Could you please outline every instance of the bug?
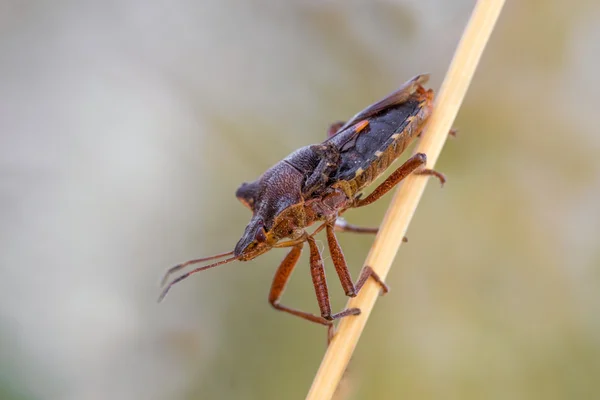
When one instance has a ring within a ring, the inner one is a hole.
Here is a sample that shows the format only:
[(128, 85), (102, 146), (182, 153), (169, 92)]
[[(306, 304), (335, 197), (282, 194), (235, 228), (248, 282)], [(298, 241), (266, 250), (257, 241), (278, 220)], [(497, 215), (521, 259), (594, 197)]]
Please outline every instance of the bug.
[[(332, 124), (328, 131), (328, 138), (322, 143), (300, 148), (270, 168), (254, 182), (241, 184), (235, 195), (252, 213), (252, 217), (233, 251), (188, 261), (170, 268), (163, 279), (164, 289), (158, 301), (163, 299), (173, 285), (195, 273), (235, 261), (249, 261), (274, 248), (291, 248), (277, 269), (269, 294), (269, 303), (276, 309), (328, 327), (328, 339), (333, 336), (333, 321), (346, 316), (360, 314), (360, 309), (350, 308), (332, 314), (322, 258), (314, 237), (324, 229), (333, 263), (346, 296), (355, 297), (367, 280), (371, 277), (380, 284), (383, 292), (387, 292), (387, 287), (369, 266), (364, 267), (355, 284), (351, 277), (344, 256), (334, 231), (377, 233), (377, 228), (363, 228), (345, 223), (339, 217), (349, 209), (367, 206), (380, 198), (411, 173), (436, 176), (442, 184), (446, 181), (442, 174), (425, 168), (426, 154), (418, 153), (409, 158), (367, 196), (363, 198), (361, 192), (390, 166), (420, 133), (432, 110), (434, 92), (421, 86), (428, 81), (428, 75), (418, 75), (408, 81), (397, 90), (382, 100), (369, 106), (346, 122)], [(280, 300), (288, 280), (301, 254), (306, 242), (310, 252), (310, 271), (320, 312), (318, 315), (281, 305)], [(164, 286), (170, 276), (187, 266), (217, 259), (221, 260), (194, 269), (176, 278)], [(311, 234), (306, 228), (316, 223), (321, 223)]]

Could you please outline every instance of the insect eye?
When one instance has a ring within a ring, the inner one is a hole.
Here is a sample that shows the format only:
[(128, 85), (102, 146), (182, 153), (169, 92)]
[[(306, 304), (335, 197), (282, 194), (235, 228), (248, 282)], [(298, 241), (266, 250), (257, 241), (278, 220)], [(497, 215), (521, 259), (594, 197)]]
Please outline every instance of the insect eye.
[(266, 234), (264, 228), (261, 227), (257, 232), (255, 238), (257, 242), (265, 242), (267, 239)]

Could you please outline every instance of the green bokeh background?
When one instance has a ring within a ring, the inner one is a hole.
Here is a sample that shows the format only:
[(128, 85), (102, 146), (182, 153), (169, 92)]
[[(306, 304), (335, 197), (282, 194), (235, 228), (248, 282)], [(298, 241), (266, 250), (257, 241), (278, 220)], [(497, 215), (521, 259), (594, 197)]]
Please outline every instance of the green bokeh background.
[[(266, 300), (274, 269), (286, 253), (278, 249), (251, 262), (234, 264), (197, 275), (175, 288), (163, 304), (156, 305), (158, 279), (165, 268), (181, 260), (231, 250), (250, 216), (233, 194), (241, 182), (251, 180), (296, 148), (323, 140), (329, 122), (347, 118), (418, 73), (431, 72), (431, 86), (437, 91), (475, 1), (269, 1), (145, 2), (129, 0), (120, 2), (0, 2), (0, 238), (3, 250), (0, 259), (0, 399), (300, 399), (305, 396), (325, 349), (325, 329), (272, 310)], [(459, 137), (448, 141), (436, 168), (449, 178), (444, 189), (430, 182), (387, 280), (392, 292), (377, 303), (338, 394), (340, 399), (591, 399), (600, 397), (600, 139), (597, 123), (600, 86), (600, 3), (591, 0), (559, 1), (508, 1), (456, 121)], [(304, 253), (282, 302), (306, 310), (317, 310)], [(356, 278), (373, 238), (340, 233), (340, 241)], [(380, 221), (391, 197), (380, 202), (344, 215), (350, 223), (372, 226)], [(346, 301), (325, 251), (333, 309), (341, 309)]]

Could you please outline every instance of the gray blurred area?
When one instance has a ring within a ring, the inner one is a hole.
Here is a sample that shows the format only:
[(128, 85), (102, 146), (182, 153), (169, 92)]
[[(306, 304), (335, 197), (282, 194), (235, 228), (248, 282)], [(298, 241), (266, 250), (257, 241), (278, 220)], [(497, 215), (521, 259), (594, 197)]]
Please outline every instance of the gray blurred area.
[[(136, 0), (98, 2), (61, 0), (52, 2), (0, 1), (0, 400), (259, 399), (304, 399), (325, 348), (325, 329), (271, 309), (266, 300), (272, 276), (285, 250), (275, 250), (251, 262), (232, 264), (198, 274), (176, 286), (162, 304), (156, 304), (162, 272), (179, 261), (232, 250), (250, 215), (234, 196), (235, 190), (296, 148), (323, 140), (329, 123), (347, 118), (390, 92), (416, 73), (432, 72), (431, 87), (438, 89), (475, 1), (173, 1), (147, 2)], [(508, 1), (456, 122), (460, 137), (448, 141), (437, 168), (449, 177), (444, 188), (431, 181), (387, 281), (393, 290), (378, 302), (338, 394), (338, 399), (600, 399), (600, 132), (598, 128), (600, 81), (600, 4), (597, 0)], [(283, 304), (317, 312), (305, 253), (283, 299)], [(368, 251), (372, 236), (338, 235), (355, 278)], [(350, 223), (377, 226), (391, 197), (387, 196), (375, 205), (345, 214)], [(326, 253), (334, 310), (343, 307), (346, 301)]]

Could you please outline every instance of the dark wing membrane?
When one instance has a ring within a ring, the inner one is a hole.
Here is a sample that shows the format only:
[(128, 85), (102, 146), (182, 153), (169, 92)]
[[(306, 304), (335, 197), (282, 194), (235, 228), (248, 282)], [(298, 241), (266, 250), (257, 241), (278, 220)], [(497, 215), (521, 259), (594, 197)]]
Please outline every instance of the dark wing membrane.
[(337, 132), (340, 132), (360, 121), (374, 116), (384, 110), (389, 108), (406, 102), (419, 86), (427, 82), (429, 78), (429, 74), (422, 74), (414, 77), (402, 85), (399, 89), (380, 101), (369, 106), (354, 116), (341, 127)]
[[(369, 124), (367, 128), (348, 142), (352, 146), (344, 145), (342, 150), (340, 162), (337, 170), (333, 177), (334, 180), (349, 180), (353, 179), (359, 169), (367, 170), (372, 163), (391, 146), (404, 146), (408, 145), (408, 138), (404, 137), (405, 129), (409, 122), (409, 117), (417, 115), (421, 108), (419, 99), (411, 99), (388, 109), (369, 119)], [(333, 138), (346, 136), (346, 132), (341, 132)], [(391, 137), (395, 134), (401, 134), (397, 138)]]

